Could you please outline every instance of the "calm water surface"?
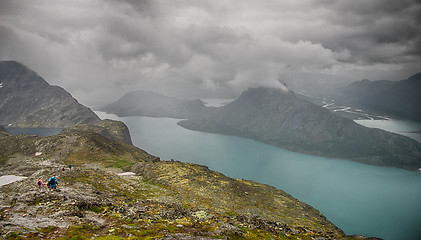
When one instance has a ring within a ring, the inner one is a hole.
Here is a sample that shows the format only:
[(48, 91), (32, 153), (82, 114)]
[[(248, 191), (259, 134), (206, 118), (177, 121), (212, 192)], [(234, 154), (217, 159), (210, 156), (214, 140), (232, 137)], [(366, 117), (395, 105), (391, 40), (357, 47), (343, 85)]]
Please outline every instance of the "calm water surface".
[(421, 142), (421, 123), (419, 122), (412, 121), (408, 120), (398, 120), (391, 119), (387, 120), (355, 120), (355, 123), (356, 122), (367, 127), (383, 129), (392, 132), (404, 135), (412, 138), (420, 142)]
[(377, 167), (344, 160), (330, 159), (291, 152), (282, 149), (243, 138), (191, 131), (180, 127), (176, 124), (179, 120), (164, 118), (131, 117), (119, 118), (98, 112), (98, 116), (122, 120), (128, 125), (134, 144), (154, 155), (160, 156), (164, 160), (176, 160), (207, 165), (211, 169), (221, 172), (230, 177), (248, 179), (272, 185), (289, 193), (300, 200), (309, 204), (322, 212), (325, 216), (348, 234), (359, 234), (380, 237), (387, 240), (402, 239), (421, 239), (421, 173), (414, 172), (393, 168)]

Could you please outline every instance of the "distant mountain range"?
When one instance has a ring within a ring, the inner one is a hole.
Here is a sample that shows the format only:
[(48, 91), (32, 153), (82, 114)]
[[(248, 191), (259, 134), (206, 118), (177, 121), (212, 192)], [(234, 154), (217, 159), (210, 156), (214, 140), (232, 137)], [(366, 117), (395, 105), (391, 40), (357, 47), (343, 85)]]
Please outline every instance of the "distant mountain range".
[(20, 63), (13, 61), (0, 61), (0, 125), (16, 127), (69, 127), (77, 124), (90, 123), (94, 123), (100, 120), (98, 116), (88, 108), (80, 104), (67, 92), (61, 87), (49, 85), (44, 79), (35, 72)]
[(167, 117), (183, 119), (195, 118), (197, 116), (209, 113), (214, 108), (207, 108), (200, 99), (192, 100), (179, 99), (162, 95), (158, 93), (147, 91), (135, 91), (126, 94), (117, 101), (105, 106), (97, 108), (98, 110), (115, 114), (119, 116), (138, 116), (161, 117)]
[[(286, 87), (282, 89), (260, 88), (252, 88), (247, 90), (236, 100), (222, 107), (205, 107), (200, 100), (183, 100), (169, 97), (155, 93), (142, 91), (132, 92), (127, 94), (117, 101), (99, 109), (122, 116), (170, 117), (184, 119), (179, 125), (188, 129), (216, 133), (245, 137), (293, 151), (322, 156), (352, 160), (375, 165), (396, 167), (413, 170), (418, 170), (421, 166), (421, 143), (407, 137), (378, 129), (367, 128), (358, 124), (351, 120), (335, 114), (324, 108), (303, 99)], [(402, 83), (388, 82), (375, 82), (365, 81), (353, 84), (343, 89), (358, 100), (354, 92), (368, 97), (374, 92), (385, 92), (395, 86), (404, 86), (402, 91), (417, 80), (416, 76)]]
[(203, 118), (194, 118), (180, 122), (179, 125), (188, 129), (239, 136), (248, 138), (294, 151), (335, 158), (347, 159), (375, 165), (396, 167), (415, 170), (421, 167), (421, 143), (404, 136), (377, 129), (368, 128), (360, 125), (351, 120), (338, 116), (319, 106), (298, 98), (291, 90), (260, 88), (251, 88), (244, 92), (238, 99)]
[(418, 73), (405, 80), (397, 81), (386, 81), (388, 80), (370, 81), (367, 79), (352, 83), (346, 87), (340, 88), (338, 94), (334, 97), (336, 101), (368, 109), (368, 110), (383, 113), (397, 117), (411, 119), (421, 121), (421, 73)]

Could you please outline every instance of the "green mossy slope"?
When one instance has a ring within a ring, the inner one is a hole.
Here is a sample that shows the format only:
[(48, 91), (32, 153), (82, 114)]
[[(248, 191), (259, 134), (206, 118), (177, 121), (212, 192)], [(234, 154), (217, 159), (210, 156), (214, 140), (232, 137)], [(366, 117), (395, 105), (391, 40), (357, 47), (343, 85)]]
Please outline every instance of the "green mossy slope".
[[(347, 236), (312, 207), (273, 187), (250, 181), (230, 178), (200, 165), (178, 162), (161, 161), (156, 157), (127, 143), (118, 128), (119, 122), (108, 121), (92, 125), (85, 125), (67, 129), (55, 136), (48, 137), (26, 136), (8, 136), (0, 137), (1, 175), (25, 175), (26, 179), (0, 187), (0, 239), (254, 239), (357, 239), (357, 237)], [(58, 190), (51, 192), (45, 191), (39, 192), (35, 183), (39, 176), (45, 180), (55, 173), (58, 179)], [(69, 164), (73, 165), (71, 172), (67, 167), (64, 171), (59, 170)], [(126, 171), (133, 171), (134, 175), (118, 175)]]

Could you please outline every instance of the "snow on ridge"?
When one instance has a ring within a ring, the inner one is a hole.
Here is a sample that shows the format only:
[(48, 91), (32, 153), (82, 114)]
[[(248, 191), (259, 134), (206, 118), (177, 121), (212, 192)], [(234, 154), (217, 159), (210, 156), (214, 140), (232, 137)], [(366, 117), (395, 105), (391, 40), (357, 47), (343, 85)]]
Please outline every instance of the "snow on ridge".
[(290, 92), (290, 89), (285, 85), (287, 84), (282, 84), (281, 83), (280, 88), (283, 92), (288, 93)]
[(0, 86), (1, 89), (3, 87), (3, 83), (1, 81)]
[(5, 184), (13, 183), (13, 182), (22, 180), (26, 178), (28, 178), (23, 176), (7, 175), (3, 175), (5, 176), (0, 176), (0, 186), (7, 185)]

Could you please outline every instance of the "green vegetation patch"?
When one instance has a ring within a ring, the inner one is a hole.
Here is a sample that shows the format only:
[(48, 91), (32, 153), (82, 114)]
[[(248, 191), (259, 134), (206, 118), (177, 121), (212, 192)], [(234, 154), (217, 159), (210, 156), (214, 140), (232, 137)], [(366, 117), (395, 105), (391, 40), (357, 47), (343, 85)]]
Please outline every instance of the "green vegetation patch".
[(104, 166), (108, 168), (110, 167), (123, 169), (124, 168), (129, 167), (135, 164), (136, 163), (132, 161), (134, 160), (128, 160), (126, 157), (126, 159), (119, 157), (115, 158), (111, 158), (104, 161), (103, 162)]
[(103, 167), (108, 168), (118, 168), (123, 169), (131, 166), (140, 161), (135, 159), (129, 154), (122, 154), (106, 153), (98, 152), (94, 154), (89, 152), (73, 152), (67, 157), (66, 162), (70, 163), (75, 166), (78, 165), (82, 165), (96, 163), (100, 163)]
[(0, 154), (0, 166), (2, 166), (6, 164), (9, 158), (10, 157), (6, 155)]
[(311, 236), (301, 235), (303, 234), (295, 235), (288, 235), (280, 233), (276, 234), (271, 233), (264, 231), (260, 229), (250, 229), (242, 227), (239, 228), (245, 231), (241, 234), (232, 235), (230, 239), (251, 239), (249, 240), (258, 239), (263, 239), (284, 240), (311, 240), (312, 238)]
[(94, 238), (97, 240), (125, 240), (129, 238), (124, 237), (120, 237), (112, 235), (110, 236), (105, 236)]
[(144, 199), (152, 195), (159, 194), (160, 191), (158, 187), (146, 184), (139, 180), (133, 180), (113, 174), (103, 170), (95, 169), (97, 170), (86, 168), (88, 169), (81, 169), (69, 171), (61, 178), (66, 184), (74, 186), (81, 189), (81, 191), (87, 191), (87, 188), (91, 192), (105, 196), (114, 197), (114, 200)]
[(60, 229), (56, 226), (47, 226), (47, 227), (40, 229), (39, 232), (44, 233), (48, 233), (46, 234), (51, 233), (59, 230)]
[(11, 232), (6, 234), (6, 239), (25, 239), (17, 233), (15, 232)]
[(100, 213), (104, 212), (105, 208), (104, 206), (92, 205), (91, 205), (88, 210), (96, 213)]
[(64, 237), (63, 237), (59, 239), (68, 240), (78, 240), (89, 239), (94, 236), (97, 232), (98, 234), (101, 229), (100, 227), (94, 227), (93, 225), (87, 224), (84, 224), (80, 225), (76, 225), (70, 226), (64, 234)]

